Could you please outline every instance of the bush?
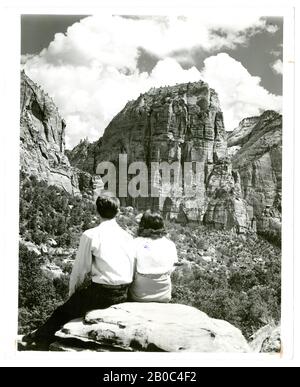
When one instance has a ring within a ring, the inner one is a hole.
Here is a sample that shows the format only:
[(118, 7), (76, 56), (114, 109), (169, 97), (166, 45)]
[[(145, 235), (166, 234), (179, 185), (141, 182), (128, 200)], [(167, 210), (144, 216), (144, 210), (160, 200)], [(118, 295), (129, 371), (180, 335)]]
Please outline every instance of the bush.
[[(45, 243), (47, 239), (51, 238), (55, 239), (60, 247), (68, 247), (72, 246), (73, 240), (72, 235), (73, 235), (92, 226), (92, 219), (95, 213), (95, 206), (90, 200), (78, 198), (71, 195), (55, 186), (49, 186), (43, 182), (39, 181), (33, 176), (28, 177), (22, 173), (20, 183), (20, 234), (29, 240), (37, 244)], [(77, 239), (74, 244), (76, 247), (78, 243)]]
[(19, 329), (21, 333), (26, 333), (32, 329), (32, 327), (36, 328), (40, 324), (45, 321), (46, 317), (53, 311), (58, 302), (57, 296), (52, 281), (45, 276), (41, 269), (41, 259), (33, 252), (28, 250), (24, 245), (20, 244), (19, 251), (19, 306), (20, 310), (19, 319)]
[(182, 275), (179, 269), (173, 273), (172, 278), (173, 287), (172, 298), (172, 302), (185, 304), (193, 306), (208, 314), (210, 317), (226, 320), (241, 329), (244, 335), (248, 338), (268, 321), (273, 320), (277, 322), (280, 320), (280, 306), (281, 302), (280, 293), (280, 261), (273, 261), (272, 266), (273, 270), (269, 271), (267, 266), (255, 265), (253, 270), (244, 270), (240, 268), (232, 267), (228, 269), (222, 266), (214, 270), (210, 269), (205, 271), (200, 267), (195, 266), (189, 275)]

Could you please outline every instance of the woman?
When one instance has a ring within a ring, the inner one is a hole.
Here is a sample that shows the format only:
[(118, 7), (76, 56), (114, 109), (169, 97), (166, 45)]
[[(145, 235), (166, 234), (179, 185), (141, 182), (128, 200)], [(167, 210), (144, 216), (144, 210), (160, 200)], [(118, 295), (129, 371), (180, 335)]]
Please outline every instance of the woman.
[(166, 232), (163, 219), (159, 213), (154, 213), (149, 210), (144, 213), (141, 219), (138, 232), (138, 236), (134, 242), (136, 266), (134, 280), (129, 290), (129, 296), (131, 301), (140, 302), (169, 302), (171, 299), (171, 280), (170, 275), (174, 269), (174, 265), (177, 261), (177, 252), (175, 244), (166, 237)]

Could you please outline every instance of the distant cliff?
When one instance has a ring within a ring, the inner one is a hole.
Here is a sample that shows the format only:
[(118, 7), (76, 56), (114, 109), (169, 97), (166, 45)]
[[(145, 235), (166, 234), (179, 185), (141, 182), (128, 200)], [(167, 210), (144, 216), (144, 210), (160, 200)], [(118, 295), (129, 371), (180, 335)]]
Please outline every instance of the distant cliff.
[(237, 129), (232, 132), (228, 137), (228, 147), (239, 147), (234, 153), (232, 159), (233, 168), (239, 173), (243, 198), (246, 200), (248, 213), (251, 219), (257, 223), (257, 231), (270, 239), (280, 242), (281, 238), (281, 200), (282, 178), (282, 116), (274, 111), (265, 111), (261, 116), (257, 117), (248, 118), (242, 121)]
[(98, 163), (102, 161), (110, 161), (117, 165), (119, 154), (128, 154), (128, 163), (136, 161), (144, 161), (149, 167), (152, 162), (200, 162), (200, 179), (197, 183), (197, 189), (192, 197), (175, 197), (176, 188), (174, 184), (170, 183), (171, 193), (167, 195), (162, 195), (158, 198), (122, 198), (123, 205), (132, 205), (141, 210), (151, 207), (162, 210), (166, 218), (175, 219), (179, 221), (202, 221), (217, 228), (235, 228), (240, 232), (247, 230), (250, 226), (245, 203), (241, 195), (238, 176), (232, 171), (232, 167), (227, 155), (227, 135), (224, 128), (223, 117), (218, 98), (217, 93), (204, 82), (200, 81), (195, 83), (181, 84), (175, 86), (152, 89), (145, 94), (141, 94), (137, 100), (128, 102), (124, 108), (110, 123), (106, 129), (103, 136), (98, 142), (91, 144), (83, 141), (68, 154), (72, 165), (95, 173)]
[(98, 180), (93, 177), (82, 168), (72, 167), (66, 154), (65, 147), (65, 132), (66, 124), (63, 118), (61, 117), (57, 107), (51, 98), (41, 87), (36, 84), (22, 71), (21, 76), (20, 107), (20, 167), (22, 171), (29, 175), (33, 175), (40, 180), (44, 180), (50, 185), (55, 185), (73, 194), (83, 194), (92, 197), (95, 186), (99, 184)]
[(91, 174), (95, 174), (97, 166), (97, 161), (100, 150), (102, 139), (100, 138), (98, 142), (91, 143), (86, 139), (80, 141), (80, 143), (71, 150), (66, 150), (66, 154), (72, 166), (73, 166), (83, 171), (85, 171)]
[(78, 184), (76, 176), (73, 172), (68, 159), (65, 154), (65, 130), (66, 124), (60, 115), (56, 106), (50, 97), (23, 72), (21, 74), (21, 87), (20, 140), (20, 162), (21, 170), (31, 175), (35, 175), (39, 179), (58, 186), (64, 189), (70, 193), (78, 192)]

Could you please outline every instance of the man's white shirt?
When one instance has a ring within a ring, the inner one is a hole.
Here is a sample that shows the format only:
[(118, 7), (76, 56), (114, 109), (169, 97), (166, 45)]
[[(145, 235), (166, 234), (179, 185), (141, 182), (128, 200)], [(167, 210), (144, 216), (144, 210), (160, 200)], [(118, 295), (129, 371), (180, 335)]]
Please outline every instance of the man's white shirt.
[(132, 246), (133, 237), (120, 227), (117, 223), (115, 219), (103, 221), (99, 226), (85, 231), (80, 239), (80, 243), (70, 278), (69, 295), (73, 294), (78, 286), (84, 281), (86, 274), (91, 273), (93, 282), (101, 284), (112, 285), (130, 284), (132, 282), (134, 273), (134, 252)]

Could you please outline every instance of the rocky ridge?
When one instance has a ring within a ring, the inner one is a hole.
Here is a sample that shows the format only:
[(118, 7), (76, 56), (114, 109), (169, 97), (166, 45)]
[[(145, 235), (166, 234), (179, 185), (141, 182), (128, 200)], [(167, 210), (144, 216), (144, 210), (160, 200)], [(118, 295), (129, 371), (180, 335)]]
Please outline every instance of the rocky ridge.
[(66, 124), (59, 112), (57, 107), (50, 96), (39, 86), (35, 83), (22, 70), (21, 74), (20, 111), (20, 166), (21, 170), (28, 175), (34, 175), (40, 180), (44, 180), (50, 185), (55, 185), (74, 195), (84, 195), (92, 197), (95, 189), (99, 182), (97, 178), (91, 175), (83, 169), (72, 167), (68, 159), (65, 148), (65, 132)]
[(238, 173), (243, 197), (247, 203), (247, 211), (258, 232), (265, 235), (270, 238), (280, 241), (281, 229), (281, 199), (282, 177), (282, 115), (273, 111), (265, 111), (261, 116), (249, 118), (241, 122), (239, 127), (228, 136), (228, 146), (233, 147), (237, 146), (241, 148), (232, 156), (232, 165), (234, 170)]
[(99, 140), (93, 143), (89, 143), (88, 139), (84, 139), (80, 141), (80, 143), (71, 150), (66, 150), (66, 154), (72, 166), (89, 173), (94, 175), (96, 173), (97, 163), (97, 155), (100, 151), (101, 141), (101, 137)]
[(20, 160), (21, 170), (31, 175), (36, 175), (39, 179), (47, 181), (50, 184), (56, 185), (70, 193), (79, 193), (78, 186), (77, 177), (74, 173), (68, 159), (65, 154), (65, 131), (66, 123), (60, 115), (56, 106), (50, 97), (22, 71), (21, 74), (21, 83), (20, 146)]

